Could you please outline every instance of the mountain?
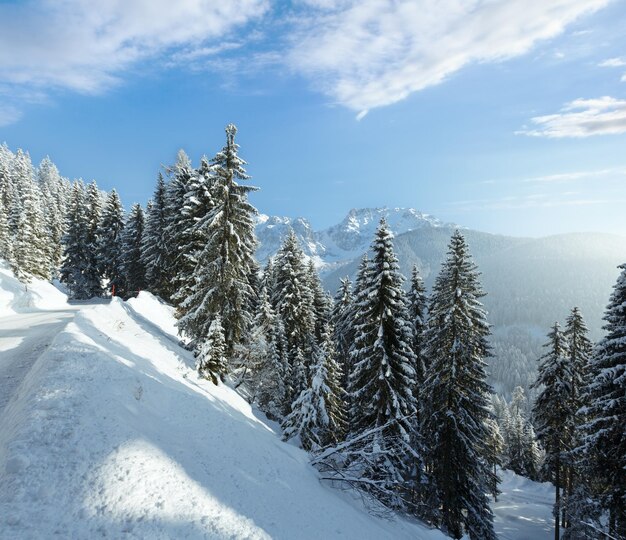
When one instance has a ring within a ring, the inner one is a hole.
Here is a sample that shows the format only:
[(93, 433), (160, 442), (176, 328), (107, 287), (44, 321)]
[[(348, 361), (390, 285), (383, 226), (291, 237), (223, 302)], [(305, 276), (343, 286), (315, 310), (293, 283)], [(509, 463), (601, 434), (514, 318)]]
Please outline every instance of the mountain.
[(262, 214), (258, 217), (256, 232), (260, 244), (257, 253), (258, 259), (263, 263), (278, 250), (282, 241), (291, 228), (300, 240), (304, 253), (312, 258), (323, 273), (349, 262), (363, 254), (368, 248), (380, 219), (384, 216), (396, 234), (428, 228), (453, 228), (454, 224), (446, 224), (434, 217), (411, 208), (383, 208), (352, 209), (341, 222), (321, 231), (314, 231), (310, 223), (305, 219), (300, 217), (296, 218), (269, 216)]
[[(508, 397), (515, 386), (520, 385), (532, 394), (529, 387), (535, 377), (537, 358), (543, 354), (542, 348), (548, 328), (556, 321), (563, 322), (574, 305), (580, 308), (589, 326), (592, 339), (598, 339), (602, 334), (602, 315), (618, 273), (617, 265), (626, 262), (626, 237), (600, 233), (574, 233), (535, 238), (525, 238), (496, 235), (468, 229), (464, 230), (471, 252), (482, 273), (482, 281), (486, 294), (484, 304), (489, 313), (489, 321), (493, 326), (491, 370), (491, 382), (496, 390)], [(413, 264), (417, 265), (429, 289), (445, 256), (451, 232), (455, 227), (412, 209), (352, 209), (341, 223), (316, 233), (305, 220), (292, 220), (306, 223), (306, 237), (294, 226), (307, 254), (315, 258), (327, 289), (334, 293), (341, 277), (348, 276), (354, 279), (361, 256), (367, 251), (380, 217), (386, 216), (395, 235), (395, 246), (403, 274), (409, 277)], [(291, 221), (282, 221), (285, 235)], [(279, 235), (271, 240), (280, 244)], [(268, 241), (265, 254), (271, 253)]]

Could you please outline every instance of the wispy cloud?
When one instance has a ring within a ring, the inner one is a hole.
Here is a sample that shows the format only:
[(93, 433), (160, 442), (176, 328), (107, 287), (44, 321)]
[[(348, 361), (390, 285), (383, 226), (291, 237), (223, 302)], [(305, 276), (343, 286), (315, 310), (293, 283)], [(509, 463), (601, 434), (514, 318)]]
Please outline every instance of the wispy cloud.
[(595, 99), (578, 99), (566, 104), (559, 113), (531, 118), (534, 128), (526, 128), (515, 133), (539, 137), (558, 138), (571, 137), (578, 138), (598, 135), (619, 134), (626, 133), (626, 101), (607, 96)]
[(188, 61), (193, 56), (209, 55), (225, 48), (217, 42), (235, 28), (261, 16), (269, 10), (269, 0), (181, 0), (174, 2), (163, 0), (139, 0), (99, 2), (97, 6), (88, 0), (35, 0), (21, 4), (16, 3), (0, 4), (0, 83), (12, 86), (13, 108), (17, 109), (23, 96), (36, 89), (68, 89), (82, 93), (100, 94), (118, 83), (137, 62), (165, 54)]
[(600, 63), (599, 64), (600, 67), (621, 67), (626, 66), (626, 59), (621, 57), (615, 57), (617, 58), (612, 58), (605, 60)]
[(554, 174), (534, 177), (524, 179), (523, 182), (530, 183), (568, 183), (576, 181), (593, 180), (604, 177), (609, 177), (614, 178), (618, 176), (626, 176), (626, 169), (622, 168), (608, 168), (606, 169), (588, 171), (580, 171)]
[(308, 5), (316, 5), (307, 16), (302, 16), (292, 37), (293, 51), (289, 57), (292, 68), (310, 77), (335, 101), (357, 111), (364, 111), (400, 101), (412, 93), (442, 82), (447, 77), (473, 62), (495, 62), (525, 54), (538, 42), (559, 35), (573, 20), (606, 6), (607, 0), (559, 0), (555, 2), (529, 2), (525, 0), (460, 2), (456, 0), (343, 0), (332, 3), (326, 0), (307, 0)]
[(577, 192), (566, 192), (557, 195), (553, 194), (540, 193), (516, 196), (509, 196), (497, 198), (478, 199), (454, 201), (448, 204), (458, 211), (495, 210), (508, 210), (561, 207), (575, 207), (617, 204), (626, 202), (625, 198), (586, 197)]

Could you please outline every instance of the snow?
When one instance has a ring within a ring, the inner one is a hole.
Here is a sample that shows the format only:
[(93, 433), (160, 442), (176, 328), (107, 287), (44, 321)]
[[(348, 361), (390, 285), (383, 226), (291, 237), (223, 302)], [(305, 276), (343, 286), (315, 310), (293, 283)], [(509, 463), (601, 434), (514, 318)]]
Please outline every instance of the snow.
[(495, 514), (494, 527), (500, 540), (550, 540), (554, 535), (552, 510), (555, 496), (554, 486), (550, 483), (538, 483), (517, 475), (510, 471), (506, 470), (499, 472), (502, 482), (499, 487), (502, 493), (491, 507)]
[(67, 309), (67, 296), (48, 282), (35, 278), (28, 284), (21, 283), (13, 274), (5, 261), (0, 259), (0, 318), (16, 313), (35, 310)]
[(279, 434), (232, 389), (197, 379), (191, 355), (178, 346), (170, 310), (145, 292), (126, 304), (119, 299), (79, 312), (38, 359), (0, 418), (0, 533), (1, 538), (45, 538), (54, 535), (64, 538), (128, 537), (133, 538), (384, 538), (443, 539), (443, 534), (409, 521), (377, 519), (363, 511), (360, 501), (322, 484), (306, 453), (280, 441)]

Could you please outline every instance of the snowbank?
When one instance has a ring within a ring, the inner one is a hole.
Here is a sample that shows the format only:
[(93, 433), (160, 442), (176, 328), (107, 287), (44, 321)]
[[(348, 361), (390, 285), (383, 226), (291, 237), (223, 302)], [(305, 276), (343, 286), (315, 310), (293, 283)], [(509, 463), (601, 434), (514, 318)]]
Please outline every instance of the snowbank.
[(441, 533), (400, 519), (392, 521), (375, 518), (361, 509), (359, 501), (321, 484), (305, 453), (282, 442), (270, 426), (257, 417), (245, 401), (227, 386), (218, 387), (197, 378), (189, 353), (178, 347), (170, 313), (153, 297), (144, 293), (127, 304), (115, 298), (111, 304), (80, 312), (40, 358), (0, 420), (0, 538), (45, 538), (55, 535), (61, 538), (278, 538), (291, 539), (350, 538), (379, 539), (387, 538), (444, 539)]
[(40, 279), (33, 278), (31, 282), (25, 285), (16, 278), (5, 261), (0, 259), (0, 317), (7, 316), (19, 312), (34, 310), (50, 310), (67, 308), (67, 296), (48, 282)]

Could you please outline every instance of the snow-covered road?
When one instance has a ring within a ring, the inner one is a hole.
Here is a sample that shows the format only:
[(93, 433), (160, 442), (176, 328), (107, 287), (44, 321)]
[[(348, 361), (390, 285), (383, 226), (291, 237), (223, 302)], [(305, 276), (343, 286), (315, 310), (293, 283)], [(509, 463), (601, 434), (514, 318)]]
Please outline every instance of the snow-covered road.
[(73, 317), (78, 309), (86, 306), (82, 305), (61, 310), (13, 314), (7, 317), (0, 318), (0, 417), (3, 410), (36, 360), (50, 344), (54, 338)]

